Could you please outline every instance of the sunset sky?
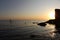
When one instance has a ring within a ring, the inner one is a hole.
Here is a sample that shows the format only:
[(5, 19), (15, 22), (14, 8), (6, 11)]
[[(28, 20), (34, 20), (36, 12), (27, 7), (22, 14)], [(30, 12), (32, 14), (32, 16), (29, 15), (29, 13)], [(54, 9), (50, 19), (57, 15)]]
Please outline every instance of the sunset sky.
[(51, 19), (51, 17), (49, 16), (52, 11), (53, 13), (55, 8), (60, 8), (60, 0), (0, 0), (0, 19), (11, 19), (9, 18), (14, 19), (23, 20), (27, 19), (31, 20), (29, 19), (36, 20), (42, 20)]

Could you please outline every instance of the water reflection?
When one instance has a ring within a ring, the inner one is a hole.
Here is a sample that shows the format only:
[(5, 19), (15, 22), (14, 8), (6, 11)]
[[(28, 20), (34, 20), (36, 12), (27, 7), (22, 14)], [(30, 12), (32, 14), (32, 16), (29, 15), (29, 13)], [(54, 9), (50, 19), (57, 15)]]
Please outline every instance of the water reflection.
[(48, 32), (49, 37), (50, 36), (52, 40), (59, 40), (60, 39), (60, 35), (55, 28), (55, 25), (53, 25), (47, 24), (46, 29), (50, 30)]
[[(11, 24), (15, 24), (11, 26), (9, 25), (0, 25), (0, 33), (1, 34), (3, 33), (1, 31), (6, 32), (6, 34), (4, 33), (3, 32), (4, 35), (2, 37), (8, 36), (11, 37), (13, 35), (12, 39), (13, 38), (15, 38), (14, 36), (17, 35), (19, 35), (17, 36), (16, 36), (17, 38), (15, 39), (19, 39), (18, 38), (21, 39), (19, 37), (26, 38), (33, 36), (34, 36), (34, 39), (37, 38), (37, 39), (41, 39), (41, 38), (45, 40), (46, 38), (51, 39), (53, 39), (57, 37), (58, 35), (57, 36), (55, 32), (54, 34), (55, 29), (55, 25), (53, 25), (47, 24), (46, 27), (39, 26), (36, 24), (34, 24), (30, 21), (26, 21), (26, 23), (25, 25), (25, 21), (16, 21)], [(6, 35), (7, 33), (9, 35)], [(18, 36), (20, 35), (22, 35), (22, 36)], [(2, 29), (3, 30), (1, 30), (1, 29)], [(27, 36), (29, 37), (26, 37)], [(32, 37), (32, 38), (33, 38), (33, 37)]]
[(54, 38), (56, 34), (53, 32), (57, 30), (55, 30), (55, 25), (47, 24), (46, 29), (47, 31), (48, 29), (48, 35), (52, 38)]

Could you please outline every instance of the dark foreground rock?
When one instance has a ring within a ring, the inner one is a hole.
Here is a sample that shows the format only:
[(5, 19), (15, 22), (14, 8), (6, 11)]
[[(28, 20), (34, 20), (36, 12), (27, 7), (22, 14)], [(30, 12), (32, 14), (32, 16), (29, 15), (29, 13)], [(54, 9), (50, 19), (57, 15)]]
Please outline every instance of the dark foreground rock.
[(51, 19), (45, 22), (46, 23), (51, 24), (55, 24), (55, 19)]
[(43, 23), (38, 23), (38, 25), (42, 26), (46, 26), (46, 23), (42, 22)]
[(39, 23), (36, 25), (45, 26), (46, 26), (46, 23), (51, 24), (55, 24), (55, 19), (51, 19), (45, 22)]

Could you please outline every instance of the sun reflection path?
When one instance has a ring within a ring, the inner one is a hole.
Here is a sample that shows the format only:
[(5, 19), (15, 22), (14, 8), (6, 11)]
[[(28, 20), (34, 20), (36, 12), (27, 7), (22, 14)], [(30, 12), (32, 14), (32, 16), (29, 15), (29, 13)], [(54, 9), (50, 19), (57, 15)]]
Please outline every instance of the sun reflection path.
[(53, 25), (47, 24), (46, 28), (48, 31), (48, 35), (52, 38), (56, 37), (55, 36), (55, 32), (54, 34), (55, 29), (55, 25)]

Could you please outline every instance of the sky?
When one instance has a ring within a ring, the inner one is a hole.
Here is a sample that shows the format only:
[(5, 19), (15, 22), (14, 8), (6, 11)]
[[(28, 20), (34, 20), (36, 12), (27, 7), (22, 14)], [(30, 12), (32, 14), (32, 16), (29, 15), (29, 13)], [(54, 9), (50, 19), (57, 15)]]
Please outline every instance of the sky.
[(60, 0), (0, 0), (0, 19), (12, 19), (25, 20), (25, 19), (29, 20), (33, 19), (31, 20), (42, 20), (51, 19), (49, 17), (49, 13), (54, 11), (54, 9), (59, 8), (60, 8)]

